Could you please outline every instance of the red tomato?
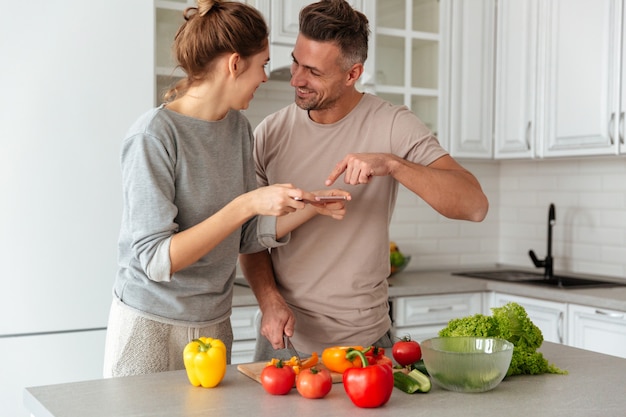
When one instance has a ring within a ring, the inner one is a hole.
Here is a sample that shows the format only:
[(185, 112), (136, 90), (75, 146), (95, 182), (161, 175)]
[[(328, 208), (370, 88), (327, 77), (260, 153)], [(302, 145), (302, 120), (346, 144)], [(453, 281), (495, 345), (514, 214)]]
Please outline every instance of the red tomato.
[(391, 358), (385, 356), (385, 352), (384, 348), (377, 347), (372, 345), (365, 354), (367, 360), (370, 365), (381, 364), (387, 365), (390, 367), (394, 367)]
[(304, 369), (300, 371), (296, 378), (296, 387), (298, 391), (303, 397), (312, 399), (323, 398), (331, 391), (332, 385), (332, 378), (330, 373), (327, 369), (312, 367), (313, 368)]
[(403, 366), (407, 366), (412, 364), (420, 360), (422, 356), (421, 347), (417, 341), (411, 340), (410, 336), (406, 336), (394, 344), (392, 348), (392, 354), (397, 363)]
[(263, 388), (269, 393), (273, 395), (283, 395), (288, 394), (295, 382), (295, 373), (292, 367), (288, 366), (283, 366), (282, 361), (280, 361), (274, 365), (268, 365), (262, 370), (260, 378)]

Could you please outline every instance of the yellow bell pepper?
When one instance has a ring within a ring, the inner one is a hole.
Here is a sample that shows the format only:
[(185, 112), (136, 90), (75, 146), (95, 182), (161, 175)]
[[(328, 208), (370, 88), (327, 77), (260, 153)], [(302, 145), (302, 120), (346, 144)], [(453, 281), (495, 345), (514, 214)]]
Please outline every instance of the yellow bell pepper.
[(188, 343), (184, 350), (183, 355), (184, 363), (188, 378), (191, 384), (195, 386), (201, 386), (207, 388), (211, 388), (216, 386), (220, 383), (224, 376), (226, 371), (227, 359), (226, 348), (223, 342), (217, 339), (201, 337)]

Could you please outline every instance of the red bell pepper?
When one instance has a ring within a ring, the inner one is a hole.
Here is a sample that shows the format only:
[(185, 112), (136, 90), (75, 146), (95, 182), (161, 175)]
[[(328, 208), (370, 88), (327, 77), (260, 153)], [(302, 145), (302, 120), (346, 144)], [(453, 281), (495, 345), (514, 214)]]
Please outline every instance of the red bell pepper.
[(351, 361), (357, 356), (361, 359), (362, 367), (355, 367), (347, 369), (343, 374), (343, 386), (348, 396), (356, 406), (364, 408), (372, 408), (379, 407), (388, 402), (392, 393), (394, 385), (393, 372), (391, 367), (386, 364), (369, 364), (366, 355), (357, 349), (346, 353), (346, 358)]
[(370, 365), (377, 364), (382, 364), (390, 366), (388, 367), (393, 367), (393, 363), (390, 357), (386, 356), (384, 348), (374, 346), (370, 346), (368, 349), (363, 351)]

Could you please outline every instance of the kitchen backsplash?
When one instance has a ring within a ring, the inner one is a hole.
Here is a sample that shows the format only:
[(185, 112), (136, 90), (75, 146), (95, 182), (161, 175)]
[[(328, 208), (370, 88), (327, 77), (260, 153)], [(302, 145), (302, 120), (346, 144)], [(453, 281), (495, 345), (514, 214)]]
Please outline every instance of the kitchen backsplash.
[(609, 157), (527, 161), (504, 161), (500, 163), (499, 182), (499, 260), (504, 263), (525, 264), (527, 249), (534, 249), (539, 258), (545, 256), (546, 248), (547, 222), (549, 203), (554, 202), (556, 209), (556, 224), (554, 228), (553, 255), (555, 259), (555, 270), (561, 270), (626, 278), (626, 160), (622, 157)]
[[(547, 247), (547, 221), (549, 204), (554, 202), (556, 209), (556, 224), (553, 230), (553, 253), (556, 271), (566, 271), (626, 278), (626, 160), (622, 157), (505, 161), (489, 161), (459, 160), (461, 164), (472, 172), (479, 180), (490, 201), (489, 213), (482, 223), (449, 220), (438, 214), (417, 196), (401, 187), (389, 234), (404, 253), (413, 255), (408, 269), (460, 268), (497, 263), (528, 267), (533, 266), (527, 252), (532, 248), (540, 259), (545, 258)], [(260, 87), (246, 114), (254, 127), (269, 113), (279, 109), (293, 100), (293, 88), (286, 82), (270, 81)]]

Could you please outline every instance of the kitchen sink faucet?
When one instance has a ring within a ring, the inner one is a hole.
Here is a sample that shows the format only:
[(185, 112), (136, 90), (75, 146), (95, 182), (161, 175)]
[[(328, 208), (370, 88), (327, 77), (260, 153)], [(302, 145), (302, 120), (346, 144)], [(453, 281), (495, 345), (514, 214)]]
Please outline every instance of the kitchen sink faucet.
[(553, 268), (552, 245), (552, 229), (556, 222), (555, 217), (555, 208), (554, 204), (550, 204), (549, 208), (548, 221), (547, 249), (547, 254), (545, 260), (539, 260), (536, 256), (533, 250), (529, 250), (529, 255), (537, 268), (544, 268), (544, 279), (549, 279), (553, 278)]

